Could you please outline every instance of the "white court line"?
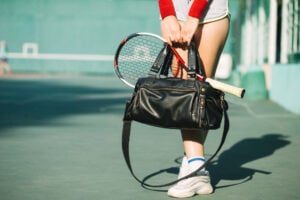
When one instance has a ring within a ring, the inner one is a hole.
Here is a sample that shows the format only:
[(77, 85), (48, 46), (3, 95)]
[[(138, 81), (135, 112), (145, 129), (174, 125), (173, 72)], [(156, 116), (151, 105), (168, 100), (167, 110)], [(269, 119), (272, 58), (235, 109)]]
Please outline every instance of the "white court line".
[[(7, 53), (7, 57), (9, 58), (16, 59), (34, 59), (53, 60), (73, 60), (100, 61), (113, 61), (115, 56), (111, 55), (104, 55), (84, 54), (36, 54), (30, 53), (32, 54), (22, 53)], [(133, 55), (134, 56), (122, 56), (121, 55), (120, 60), (127, 61), (133, 61), (142, 60), (150, 62), (154, 61), (156, 58), (147, 54), (145, 57)]]
[(53, 60), (71, 60), (90, 61), (112, 61), (114, 60), (114, 56), (112, 55), (106, 55), (86, 54), (45, 54), (37, 53), (39, 54), (21, 53), (7, 53), (7, 57), (9, 58), (16, 59), (34, 59)]

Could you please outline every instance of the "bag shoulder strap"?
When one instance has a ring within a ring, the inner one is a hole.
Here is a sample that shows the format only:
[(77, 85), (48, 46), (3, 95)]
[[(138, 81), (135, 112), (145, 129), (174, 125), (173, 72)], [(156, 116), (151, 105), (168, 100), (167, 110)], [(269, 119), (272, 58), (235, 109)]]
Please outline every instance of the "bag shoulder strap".
[(224, 118), (224, 123), (223, 132), (220, 143), (216, 151), (215, 152), (203, 165), (193, 172), (184, 177), (181, 178), (174, 181), (163, 184), (155, 185), (146, 183), (142, 180), (138, 178), (135, 174), (131, 165), (130, 157), (129, 152), (129, 146), (131, 127), (131, 121), (124, 120), (123, 122), (122, 139), (122, 147), (123, 155), (130, 172), (135, 179), (144, 186), (155, 188), (160, 187), (164, 187), (172, 185), (182, 180), (193, 176), (198, 172), (209, 164), (215, 157), (221, 149), (226, 139), (228, 133), (229, 127), (229, 120), (227, 112), (225, 108), (223, 108)]

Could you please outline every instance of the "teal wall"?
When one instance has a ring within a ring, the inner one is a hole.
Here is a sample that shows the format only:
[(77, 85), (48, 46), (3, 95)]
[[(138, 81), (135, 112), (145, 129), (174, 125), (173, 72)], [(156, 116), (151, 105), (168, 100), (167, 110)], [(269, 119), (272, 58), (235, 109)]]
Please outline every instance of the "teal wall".
[(276, 64), (272, 66), (271, 86), (270, 93), (270, 98), (284, 107), (288, 110), (294, 113), (299, 114), (300, 114), (300, 102), (298, 98), (300, 97), (300, 86), (299, 88), (300, 82), (299, 76), (300, 72), (300, 65), (298, 64)]
[[(9, 52), (21, 52), (23, 43), (28, 42), (38, 43), (39, 47), (39, 53), (78, 54), (96, 54), (113, 55), (115, 50), (121, 39), (130, 33), (143, 31), (159, 33), (159, 14), (156, 0), (151, 0), (0, 0), (0, 40), (6, 40)], [(112, 69), (112, 63), (108, 62), (60, 61), (10, 59), (9, 62), (14, 72), (80, 72), (103, 72)]]
[(115, 47), (121, 38), (129, 33), (139, 31), (149, 31), (159, 33), (159, 15), (156, 1), (152, 0), (1, 0), (0, 9), (0, 39), (6, 40), (10, 51), (13, 52), (19, 51), (24, 42), (34, 42), (39, 44), (40, 53), (63, 53), (96, 54), (113, 54)]

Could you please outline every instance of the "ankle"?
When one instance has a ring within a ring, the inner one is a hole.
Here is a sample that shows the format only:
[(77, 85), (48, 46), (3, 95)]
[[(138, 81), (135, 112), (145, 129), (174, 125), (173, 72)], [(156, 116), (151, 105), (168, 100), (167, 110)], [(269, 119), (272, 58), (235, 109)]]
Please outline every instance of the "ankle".
[[(200, 168), (205, 162), (205, 158), (201, 156), (196, 156), (198, 157), (190, 157), (188, 160), (188, 165), (191, 171), (194, 171)], [(205, 171), (205, 168), (204, 168), (202, 169), (201, 170), (201, 171)]]

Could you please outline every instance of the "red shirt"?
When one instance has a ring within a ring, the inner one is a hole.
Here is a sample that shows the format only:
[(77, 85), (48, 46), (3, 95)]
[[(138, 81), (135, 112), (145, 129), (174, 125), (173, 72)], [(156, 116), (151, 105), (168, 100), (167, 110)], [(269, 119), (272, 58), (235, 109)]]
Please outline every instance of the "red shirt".
[[(208, 1), (206, 0), (194, 0), (194, 1), (190, 8), (188, 15), (195, 18), (200, 18), (204, 9), (205, 9), (208, 3)], [(172, 0), (158, 0), (160, 12), (162, 19), (166, 17), (171, 15), (176, 16), (176, 13), (173, 5)]]

